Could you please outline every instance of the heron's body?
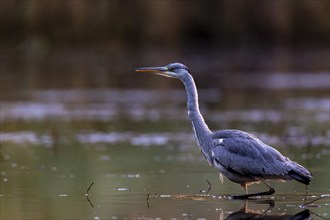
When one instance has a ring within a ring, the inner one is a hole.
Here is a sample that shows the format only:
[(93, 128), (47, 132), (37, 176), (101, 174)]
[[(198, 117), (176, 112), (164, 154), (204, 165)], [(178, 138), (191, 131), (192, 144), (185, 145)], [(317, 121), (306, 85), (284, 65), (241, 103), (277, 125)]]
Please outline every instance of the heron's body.
[(153, 72), (157, 74), (180, 79), (184, 84), (187, 94), (187, 103), (188, 115), (192, 123), (197, 143), (202, 153), (210, 165), (214, 166), (222, 174), (232, 181), (240, 184), (247, 193), (247, 185), (253, 183), (262, 181), (268, 186), (270, 190), (266, 192), (236, 196), (238, 198), (247, 198), (251, 196), (262, 195), (269, 195), (274, 193), (275, 189), (268, 184), (265, 180), (290, 180), (294, 179), (304, 184), (308, 185), (312, 177), (307, 169), (295, 162), (284, 156), (275, 149), (259, 140), (251, 134), (238, 130), (221, 130), (213, 133), (208, 127), (203, 118), (199, 110), (198, 95), (195, 83), (188, 69), (185, 65), (178, 63), (174, 63), (163, 67), (146, 67), (137, 69), (137, 71), (144, 72)]
[(223, 130), (214, 133), (212, 136), (213, 139), (211, 153), (211, 164), (215, 166), (219, 171), (229, 179), (234, 182), (241, 184), (257, 182), (260, 182), (260, 178), (272, 180), (289, 180), (294, 179), (305, 184), (310, 184), (309, 172), (305, 168), (285, 157), (275, 149), (267, 145), (249, 133), (237, 130)]

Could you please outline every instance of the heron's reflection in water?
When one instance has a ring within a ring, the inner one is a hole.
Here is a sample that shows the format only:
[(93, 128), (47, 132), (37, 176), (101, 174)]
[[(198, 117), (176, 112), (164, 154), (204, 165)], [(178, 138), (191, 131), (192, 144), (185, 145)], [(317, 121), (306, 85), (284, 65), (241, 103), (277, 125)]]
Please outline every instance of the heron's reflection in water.
[(273, 214), (269, 212), (271, 209), (275, 207), (275, 201), (271, 200), (266, 200), (262, 201), (253, 201), (251, 202), (262, 204), (269, 204), (269, 206), (266, 210), (262, 212), (258, 211), (254, 211), (247, 208), (247, 202), (245, 202), (243, 207), (240, 210), (233, 213), (224, 218), (220, 215), (220, 219), (229, 220), (253, 220), (257, 219), (268, 220), (312, 220), (311, 214), (309, 210), (306, 209), (295, 214)]

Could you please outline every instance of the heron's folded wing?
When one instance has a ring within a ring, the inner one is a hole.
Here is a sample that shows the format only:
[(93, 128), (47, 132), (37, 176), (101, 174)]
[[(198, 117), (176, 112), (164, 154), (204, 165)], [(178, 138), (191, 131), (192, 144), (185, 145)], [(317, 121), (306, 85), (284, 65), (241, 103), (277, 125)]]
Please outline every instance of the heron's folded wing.
[(252, 136), (243, 136), (227, 137), (221, 137), (213, 141), (212, 155), (214, 159), (223, 166), (227, 168), (235, 171), (240, 174), (245, 175), (258, 175), (262, 176), (267, 175), (284, 175), (289, 172), (289, 168), (287, 162), (291, 161), (282, 155), (276, 150), (257, 139)]

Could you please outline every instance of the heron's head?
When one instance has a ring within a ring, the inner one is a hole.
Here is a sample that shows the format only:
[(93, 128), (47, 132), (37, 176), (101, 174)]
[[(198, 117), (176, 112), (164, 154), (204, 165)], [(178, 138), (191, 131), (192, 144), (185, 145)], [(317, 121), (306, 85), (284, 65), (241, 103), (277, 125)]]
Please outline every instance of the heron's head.
[(145, 67), (137, 68), (136, 71), (139, 72), (149, 72), (164, 76), (169, 77), (181, 79), (188, 74), (189, 74), (189, 70), (184, 64), (178, 63), (172, 63), (162, 67)]

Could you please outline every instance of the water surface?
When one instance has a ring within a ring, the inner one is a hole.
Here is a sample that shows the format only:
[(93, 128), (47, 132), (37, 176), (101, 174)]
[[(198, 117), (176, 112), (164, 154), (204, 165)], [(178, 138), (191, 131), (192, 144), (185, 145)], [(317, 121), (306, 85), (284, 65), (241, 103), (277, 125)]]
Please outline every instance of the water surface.
[[(229, 199), (230, 195), (243, 193), (238, 184), (231, 183), (227, 179), (221, 184), (216, 170), (208, 165), (196, 146), (190, 123), (187, 119), (185, 107), (185, 93), (181, 90), (120, 90), (94, 89), (92, 90), (43, 90), (19, 91), (1, 101), (1, 120), (2, 126), (0, 135), (1, 169), (1, 219), (196, 219), (237, 219), (241, 217), (277, 217), (284, 220), (295, 215), (305, 216), (308, 211), (314, 219), (329, 218), (329, 162), (330, 148), (329, 107), (330, 99), (326, 96), (309, 96), (292, 94), (273, 94), (276, 106), (266, 96), (262, 96), (250, 105), (238, 108), (229, 108), (226, 104), (225, 94), (215, 89), (200, 90), (202, 113), (212, 129), (234, 128), (249, 131), (276, 148), (285, 155), (307, 167), (315, 175), (307, 193), (304, 186), (296, 182), (272, 183), (277, 190), (276, 194), (249, 201), (237, 201)], [(265, 188), (261, 185), (254, 185), (250, 187), (251, 192)], [(260, 108), (259, 103), (270, 103)], [(276, 99), (276, 95), (282, 98)]]

